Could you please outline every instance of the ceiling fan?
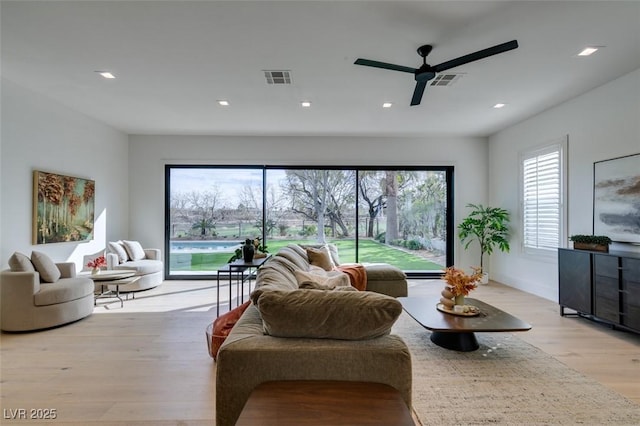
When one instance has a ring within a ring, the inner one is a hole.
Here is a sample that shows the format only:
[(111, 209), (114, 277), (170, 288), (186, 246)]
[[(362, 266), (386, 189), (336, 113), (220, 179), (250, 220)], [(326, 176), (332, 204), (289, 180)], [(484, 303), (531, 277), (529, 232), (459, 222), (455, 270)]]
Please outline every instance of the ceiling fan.
[(450, 60), (434, 66), (432, 66), (426, 63), (426, 56), (432, 51), (433, 45), (423, 45), (417, 49), (418, 54), (423, 58), (423, 64), (418, 69), (414, 68), (371, 60), (359, 58), (353, 64), (405, 72), (414, 74), (416, 85), (411, 102), (411, 106), (419, 105), (428, 81), (435, 78), (436, 74), (443, 71), (465, 64), (514, 49), (518, 47), (517, 39), (491, 47)]

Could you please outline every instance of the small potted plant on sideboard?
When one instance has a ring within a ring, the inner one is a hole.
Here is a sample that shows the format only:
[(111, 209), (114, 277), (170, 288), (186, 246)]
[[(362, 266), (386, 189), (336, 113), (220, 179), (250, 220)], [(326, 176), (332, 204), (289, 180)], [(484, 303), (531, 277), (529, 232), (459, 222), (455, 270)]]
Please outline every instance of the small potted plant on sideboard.
[(569, 238), (573, 243), (574, 249), (581, 250), (587, 250), (605, 252), (609, 252), (609, 245), (613, 242), (610, 238), (606, 236), (586, 235), (573, 235)]

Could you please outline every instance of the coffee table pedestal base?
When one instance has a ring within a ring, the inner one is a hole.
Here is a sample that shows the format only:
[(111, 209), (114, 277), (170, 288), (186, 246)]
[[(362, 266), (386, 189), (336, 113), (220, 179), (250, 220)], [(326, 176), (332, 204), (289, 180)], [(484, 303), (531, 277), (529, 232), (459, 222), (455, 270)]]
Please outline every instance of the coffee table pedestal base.
[(447, 349), (463, 352), (469, 352), (477, 350), (480, 347), (473, 332), (443, 332), (433, 331), (430, 337), (430, 340), (437, 345)]

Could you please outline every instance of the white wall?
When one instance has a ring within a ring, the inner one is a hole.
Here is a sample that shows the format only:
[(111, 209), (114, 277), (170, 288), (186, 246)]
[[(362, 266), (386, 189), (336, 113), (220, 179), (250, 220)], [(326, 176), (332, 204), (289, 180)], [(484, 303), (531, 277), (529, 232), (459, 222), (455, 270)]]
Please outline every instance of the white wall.
[[(254, 137), (196, 136), (130, 136), (130, 204), (131, 208), (130, 227), (130, 238), (141, 240), (149, 247), (164, 248), (164, 164), (298, 165), (454, 165), (455, 173), (456, 225), (460, 219), (459, 211), (468, 203), (485, 203), (487, 199), (487, 143), (485, 138), (422, 138), (322, 137)], [(462, 253), (456, 237), (456, 264), (469, 266), (477, 264), (478, 254), (473, 252)]]
[[(106, 241), (126, 237), (128, 232), (128, 136), (104, 124), (65, 107), (60, 104), (2, 78), (1, 95), (1, 116), (0, 183), (0, 260), (3, 269), (7, 267), (7, 260), (15, 250), (30, 256), (32, 250), (45, 252), (55, 261), (76, 261), (78, 271), (83, 267), (83, 255), (95, 253), (105, 248)], [(75, 242), (32, 245), (32, 173), (34, 169), (96, 180), (96, 226), (93, 241), (79, 243)]]
[[(640, 69), (611, 82), (498, 133), (489, 138), (489, 192), (491, 204), (505, 208), (513, 213), (514, 234), (511, 243), (512, 249), (509, 254), (496, 253), (491, 256), (491, 274), (494, 279), (554, 301), (558, 301), (558, 285), (557, 258), (535, 259), (523, 254), (521, 248), (521, 229), (518, 196), (518, 162), (519, 152), (568, 134), (568, 235), (592, 233), (593, 162), (626, 155), (640, 153)], [(636, 246), (613, 244), (612, 249), (632, 251), (639, 251)]]

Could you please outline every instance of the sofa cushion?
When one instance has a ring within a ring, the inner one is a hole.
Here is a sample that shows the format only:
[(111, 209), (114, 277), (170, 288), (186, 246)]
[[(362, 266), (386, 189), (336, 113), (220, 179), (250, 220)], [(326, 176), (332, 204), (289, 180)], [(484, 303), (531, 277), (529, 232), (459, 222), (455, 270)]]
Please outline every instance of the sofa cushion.
[(118, 259), (119, 263), (123, 263), (129, 260), (129, 257), (125, 248), (122, 241), (119, 241), (115, 242), (108, 242), (108, 246), (110, 251), (118, 256)]
[(335, 266), (329, 252), (328, 247), (324, 246), (320, 248), (307, 247), (306, 251), (310, 264), (320, 267), (327, 271), (332, 270)]
[(329, 339), (358, 340), (375, 338), (389, 333), (392, 326), (402, 311), (402, 306), (398, 300), (388, 296), (369, 292), (306, 290), (302, 289), (290, 291), (275, 290), (262, 292), (255, 302), (262, 317), (265, 332), (270, 335), (280, 337), (323, 338)]
[(345, 274), (338, 271), (333, 271), (329, 273), (323, 270), (323, 274), (310, 271), (308, 272), (299, 270), (294, 272), (299, 286), (306, 282), (310, 282), (316, 284), (320, 284), (329, 288), (333, 288), (343, 286), (349, 286), (350, 284), (348, 275)]
[(284, 289), (296, 289), (298, 286), (294, 273), (296, 269), (290, 262), (277, 256), (275, 256), (268, 261), (260, 268), (258, 270), (256, 281), (256, 287), (267, 286), (265, 285), (277, 287)]
[(59, 280), (55, 284), (41, 286), (39, 291), (34, 295), (34, 304), (37, 306), (45, 306), (58, 304), (86, 297), (93, 294), (94, 288), (94, 282), (85, 277), (77, 277), (75, 278), (67, 278)]
[(382, 263), (373, 263), (369, 264), (364, 264), (366, 270), (367, 276), (367, 281), (381, 281), (402, 280), (406, 280), (406, 275), (403, 271), (398, 268), (388, 264)]
[(158, 260), (142, 259), (144, 260), (133, 261), (129, 261), (114, 267), (115, 270), (135, 270), (137, 275), (145, 275), (154, 273), (159, 272), (163, 270), (163, 262)]
[(135, 261), (145, 259), (146, 255), (142, 246), (138, 241), (133, 241), (123, 240), (123, 244), (126, 251), (130, 260)]
[(39, 274), (42, 282), (53, 283), (59, 279), (61, 275), (60, 271), (56, 265), (51, 258), (44, 253), (37, 251), (32, 251), (31, 260), (36, 270)]
[(16, 252), (9, 258), (8, 263), (10, 268), (12, 272), (35, 272), (35, 268), (29, 257), (19, 252)]
[(213, 326), (211, 339), (210, 354), (214, 359), (217, 359), (217, 354), (220, 347), (222, 345), (240, 317), (248, 307), (250, 304), (250, 300), (220, 316), (214, 321)]

